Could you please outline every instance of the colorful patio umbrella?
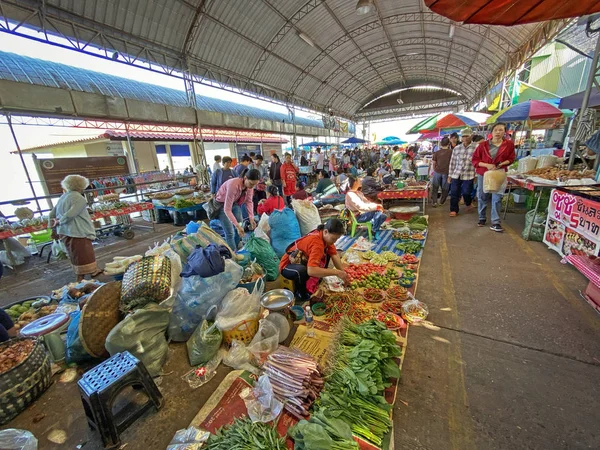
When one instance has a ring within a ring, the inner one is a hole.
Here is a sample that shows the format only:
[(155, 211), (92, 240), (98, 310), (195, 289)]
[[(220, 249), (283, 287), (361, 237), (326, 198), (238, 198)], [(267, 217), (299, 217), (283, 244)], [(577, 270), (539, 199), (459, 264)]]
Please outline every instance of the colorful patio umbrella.
[(554, 0), (473, 0), (469, 1), (461, 0), (425, 0), (425, 4), (434, 12), (459, 23), (483, 24), (511, 26), (521, 24), (589, 15), (600, 11), (600, 3), (596, 0), (580, 0), (576, 1)]
[(388, 136), (381, 139), (383, 141), (397, 141), (401, 140), (401, 139), (395, 136)]
[(402, 145), (408, 143), (398, 138), (395, 139), (378, 141), (374, 144), (379, 145)]
[(474, 112), (464, 112), (460, 113), (439, 114), (431, 117), (415, 125), (408, 133), (423, 132), (439, 130), (449, 128), (475, 127), (485, 123), (486, 119), (491, 116), (489, 114)]
[(366, 140), (355, 137), (351, 137), (341, 142), (343, 144), (363, 144), (367, 142)]
[(563, 113), (560, 109), (546, 102), (537, 100), (529, 100), (525, 102), (513, 105), (493, 115), (487, 119), (486, 123), (491, 124), (497, 122), (511, 122), (529, 120), (533, 120), (562, 117)]

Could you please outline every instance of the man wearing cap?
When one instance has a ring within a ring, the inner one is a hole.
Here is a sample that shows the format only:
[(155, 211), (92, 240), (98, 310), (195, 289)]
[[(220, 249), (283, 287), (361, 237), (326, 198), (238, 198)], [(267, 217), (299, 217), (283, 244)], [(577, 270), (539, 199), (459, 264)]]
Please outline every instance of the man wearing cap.
[(464, 128), (461, 132), (461, 139), (462, 143), (456, 146), (453, 151), (449, 166), (449, 177), (451, 201), (450, 202), (450, 216), (455, 217), (459, 212), (459, 203), (461, 194), (468, 211), (472, 210), (472, 192), (475, 175), (475, 169), (472, 162), (473, 154), (477, 146), (472, 140), (473, 131), (469, 128)]

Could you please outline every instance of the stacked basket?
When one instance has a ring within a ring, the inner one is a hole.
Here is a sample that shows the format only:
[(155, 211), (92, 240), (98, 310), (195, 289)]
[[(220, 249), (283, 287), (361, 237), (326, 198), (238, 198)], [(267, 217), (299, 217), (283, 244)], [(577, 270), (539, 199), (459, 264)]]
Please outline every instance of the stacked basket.
[[(44, 392), (49, 387), (51, 379), (50, 360), (49, 356), (41, 340), (30, 338), (21, 338), (17, 340), (34, 340), (34, 346), (30, 354), (20, 363), (6, 372), (0, 374), (0, 425), (4, 425), (15, 417)], [(15, 342), (15, 338), (11, 340), (0, 344), (0, 353), (5, 348)]]

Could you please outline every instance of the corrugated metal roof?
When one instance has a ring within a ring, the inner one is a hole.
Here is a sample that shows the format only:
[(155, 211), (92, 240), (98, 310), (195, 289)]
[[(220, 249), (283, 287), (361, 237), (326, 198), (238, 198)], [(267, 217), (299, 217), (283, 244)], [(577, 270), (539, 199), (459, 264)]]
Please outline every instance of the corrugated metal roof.
[[(98, 0), (94, 2), (67, 0), (46, 0), (42, 2), (4, 2), (3, 11), (7, 18), (40, 29), (40, 20), (47, 20), (44, 30), (69, 36), (80, 46), (87, 40), (108, 52), (135, 55), (136, 59), (187, 70), (222, 83), (321, 111), (329, 108), (351, 117), (368, 101), (389, 90), (425, 81), (458, 91), (471, 100), (494, 79), (505, 63), (540, 28), (539, 24), (502, 27), (454, 23), (426, 8), (421, 0), (375, 0), (376, 10), (364, 15), (356, 15), (356, 0), (178, 0)], [(374, 63), (380, 59), (392, 61), (383, 70)], [(368, 52), (381, 45), (381, 54), (374, 58)], [(300, 39), (300, 32), (308, 36), (314, 46)], [(406, 48), (417, 55), (406, 56)], [(355, 68), (350, 66), (358, 60), (362, 61)], [(185, 99), (177, 94), (178, 102)], [(258, 111), (245, 111), (253, 115)], [(454, 28), (450, 38), (451, 24)], [(228, 107), (222, 104), (213, 107)]]
[[(250, 143), (278, 143), (283, 144), (289, 141), (277, 136), (251, 132), (234, 130), (210, 130), (202, 130), (202, 138), (204, 142), (227, 142)], [(89, 137), (65, 141), (22, 149), (21, 151), (26, 153), (45, 149), (82, 143), (91, 143), (96, 141), (111, 140), (127, 140), (127, 132), (116, 130), (107, 130), (100, 135)], [(129, 136), (134, 141), (138, 140), (159, 141), (177, 141), (190, 142), (194, 140), (193, 133), (170, 133), (150, 132), (130, 131)]]
[[(0, 79), (8, 80), (93, 93), (97, 93), (109, 96), (134, 99), (154, 103), (165, 104), (184, 107), (188, 106), (185, 92), (115, 76), (78, 68), (66, 65), (5, 52), (0, 52)], [(287, 114), (279, 113), (215, 98), (196, 95), (197, 109), (262, 119), (290, 123), (291, 120)], [(323, 128), (323, 121), (297, 117), (296, 124)]]

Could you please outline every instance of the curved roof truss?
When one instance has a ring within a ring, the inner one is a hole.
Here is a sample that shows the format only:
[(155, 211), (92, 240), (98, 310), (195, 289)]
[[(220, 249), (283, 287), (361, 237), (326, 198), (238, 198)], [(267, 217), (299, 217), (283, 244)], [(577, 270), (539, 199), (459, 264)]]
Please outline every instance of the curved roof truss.
[(471, 103), (511, 64), (517, 64), (555, 34), (565, 21), (505, 27), (454, 23), (424, 7), (422, 0), (373, 0), (377, 11), (361, 16), (355, 14), (356, 1), (320, 0), (166, 0), (97, 0), (93, 2), (74, 0), (0, 0), (0, 31), (27, 35), (21, 27), (26, 26), (42, 30), (37, 39), (56, 43), (56, 35), (69, 39), (67, 44), (59, 44), (92, 53), (91, 46), (102, 50), (109, 59), (117, 51), (119, 61), (182, 76), (187, 73), (197, 82), (214, 82), (222, 88), (241, 91), (320, 111), (331, 109), (343, 116), (352, 117), (370, 100), (399, 86), (413, 86), (418, 80), (457, 90)]

